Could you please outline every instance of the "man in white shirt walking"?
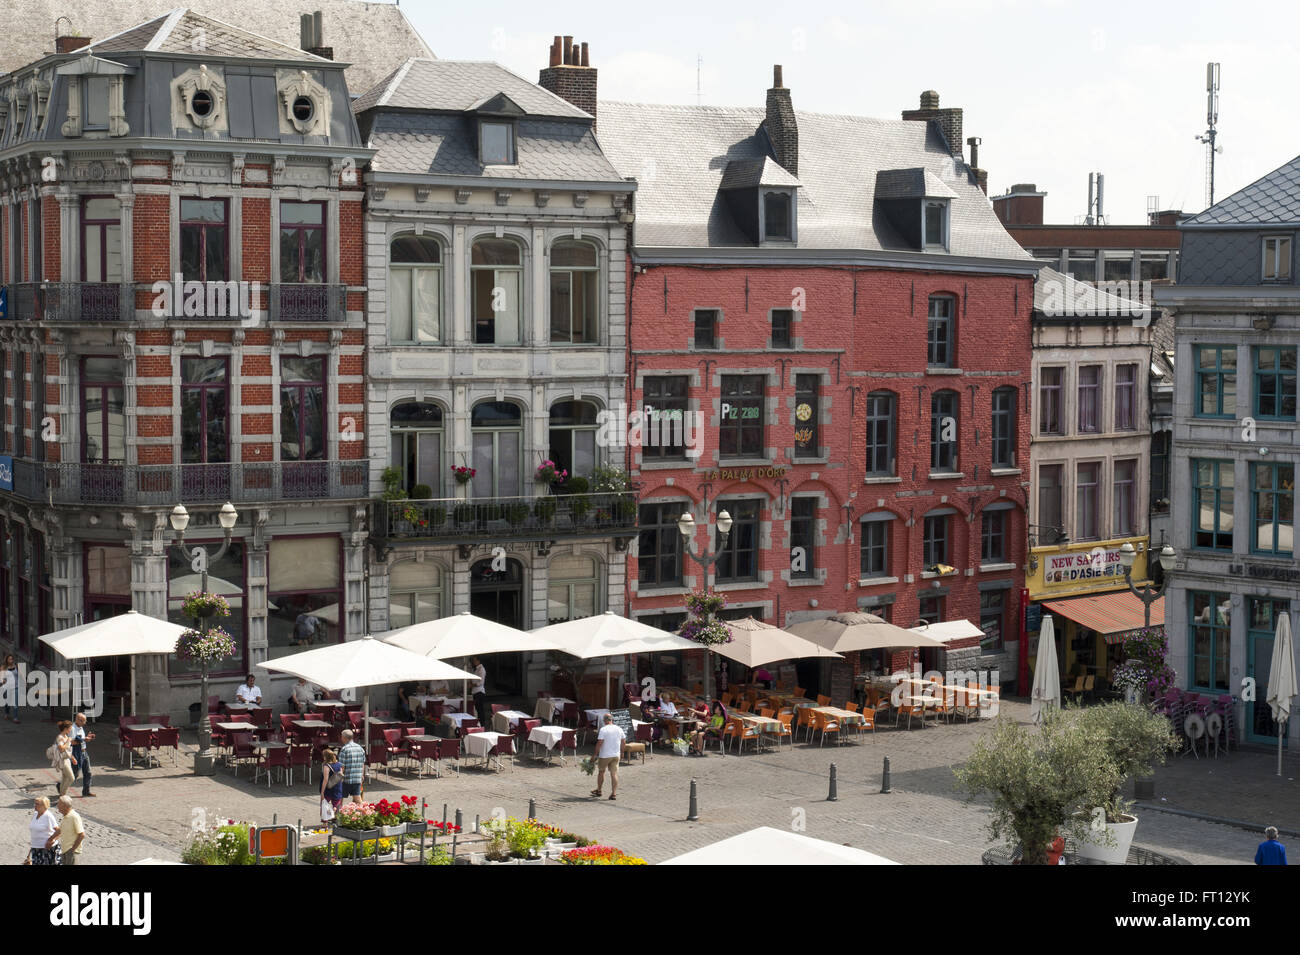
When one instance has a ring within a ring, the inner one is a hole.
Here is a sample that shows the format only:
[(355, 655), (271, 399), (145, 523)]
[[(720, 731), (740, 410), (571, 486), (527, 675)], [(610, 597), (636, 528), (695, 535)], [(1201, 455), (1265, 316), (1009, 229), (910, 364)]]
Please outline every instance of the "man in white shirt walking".
[(596, 746), (596, 756), (598, 771), (597, 786), (591, 794), (597, 797), (601, 797), (606, 770), (610, 772), (611, 788), (610, 800), (615, 800), (618, 786), (618, 767), (625, 738), (623, 730), (613, 723), (612, 715), (605, 713), (603, 720), (604, 724), (598, 734)]

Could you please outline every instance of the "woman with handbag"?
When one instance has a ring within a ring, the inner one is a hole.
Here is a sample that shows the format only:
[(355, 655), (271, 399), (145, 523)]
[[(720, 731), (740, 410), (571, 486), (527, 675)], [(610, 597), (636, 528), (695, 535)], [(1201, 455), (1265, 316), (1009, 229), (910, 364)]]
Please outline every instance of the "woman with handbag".
[(50, 809), (49, 798), (42, 796), (34, 797), (34, 816), (29, 825), (29, 855), (23, 864), (40, 865), (61, 865), (60, 831), (59, 825)]
[(70, 731), (72, 725), (70, 721), (64, 720), (58, 723), (58, 734), (54, 743), (49, 752), (52, 759), (52, 768), (61, 774), (61, 780), (58, 787), (59, 796), (65, 795), (75, 779), (72, 767), (72, 743)]
[(321, 809), (321, 819), (324, 824), (332, 821), (341, 803), (343, 796), (343, 782), (342, 763), (338, 761), (336, 753), (330, 749), (325, 749), (322, 754)]

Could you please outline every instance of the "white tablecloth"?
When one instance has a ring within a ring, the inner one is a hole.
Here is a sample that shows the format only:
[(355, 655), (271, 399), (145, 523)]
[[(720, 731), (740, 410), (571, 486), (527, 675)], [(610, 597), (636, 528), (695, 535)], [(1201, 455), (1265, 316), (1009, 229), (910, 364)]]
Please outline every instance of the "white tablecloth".
[(560, 741), (563, 735), (567, 731), (565, 727), (554, 725), (544, 725), (533, 728), (528, 737), (529, 742), (538, 743), (548, 750), (552, 750)]
[(464, 738), (464, 743), (467, 754), (485, 758), (492, 747), (496, 745), (498, 740), (503, 734), (487, 731), (471, 734)]
[(515, 710), (503, 710), (494, 714), (492, 718), (492, 728), (495, 732), (508, 734), (511, 730), (511, 724), (521, 719), (529, 719), (529, 714)]
[(476, 719), (475, 715), (471, 713), (465, 713), (453, 712), (451, 713), (444, 713), (442, 717), (442, 723), (448, 726), (459, 730), (461, 726), (466, 720)]
[(604, 715), (611, 711), (608, 709), (598, 708), (600, 709), (587, 709), (585, 712), (587, 719), (593, 724), (597, 726), (601, 725)]
[(574, 701), (565, 698), (551, 697), (538, 699), (534, 711), (534, 716), (546, 720), (557, 719), (562, 713), (564, 706)]

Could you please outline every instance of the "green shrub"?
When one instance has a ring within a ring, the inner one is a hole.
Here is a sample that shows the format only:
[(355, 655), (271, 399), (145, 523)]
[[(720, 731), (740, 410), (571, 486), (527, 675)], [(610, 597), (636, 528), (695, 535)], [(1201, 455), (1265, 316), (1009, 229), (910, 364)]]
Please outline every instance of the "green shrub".
[(247, 825), (237, 824), (217, 827), (216, 829), (196, 832), (182, 853), (182, 862), (193, 865), (253, 865), (253, 856), (249, 849), (249, 829)]
[(447, 850), (440, 846), (434, 846), (430, 852), (425, 856), (425, 865), (453, 865), (453, 860), (451, 855)]
[(577, 476), (573, 476), (568, 479), (562, 487), (562, 493), (567, 494), (585, 494), (589, 492), (590, 488), (590, 483), (587, 478)]
[(1154, 713), (1142, 706), (1123, 702), (1111, 702), (1078, 711), (1075, 718), (1082, 731), (1093, 734), (1097, 746), (1105, 750), (1114, 764), (1119, 775), (1119, 781), (1102, 805), (1106, 809), (1108, 823), (1118, 822), (1125, 808), (1119, 795), (1123, 780), (1129, 776), (1150, 774), (1156, 764), (1163, 764), (1168, 753), (1178, 751), (1179, 742), (1167, 717)]
[(388, 501), (408, 499), (408, 494), (402, 486), (402, 472), (400, 468), (390, 466), (381, 472), (381, 480), (385, 488), (381, 493), (381, 499)]
[(411, 490), (410, 495), (411, 499), (424, 500), (432, 499), (433, 493), (432, 488), (426, 484), (417, 484)]
[(507, 507), (506, 513), (506, 517), (510, 524), (517, 527), (525, 521), (530, 511), (529, 505), (522, 503), (515, 503)]
[(544, 523), (549, 522), (553, 520), (556, 512), (556, 501), (552, 498), (541, 498), (536, 501), (533, 510), (534, 514)]

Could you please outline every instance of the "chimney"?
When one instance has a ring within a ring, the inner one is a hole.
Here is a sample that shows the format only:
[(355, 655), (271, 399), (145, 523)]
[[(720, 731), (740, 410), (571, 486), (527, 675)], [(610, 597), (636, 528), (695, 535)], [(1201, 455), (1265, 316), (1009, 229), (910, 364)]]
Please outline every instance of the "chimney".
[(540, 71), (538, 85), (562, 98), (595, 117), (597, 112), (597, 70), (590, 66), (588, 43), (575, 43), (573, 37), (556, 35), (549, 51), (549, 66)]
[(939, 95), (937, 91), (928, 90), (921, 93), (919, 107), (915, 110), (906, 110), (902, 112), (902, 119), (906, 121), (932, 121), (937, 124), (947, 143), (951, 154), (957, 160), (963, 159), (962, 119), (963, 113), (961, 108), (939, 109)]
[(300, 15), (300, 48), (306, 52), (330, 60), (334, 59), (333, 47), (324, 46), (323, 37), (322, 14), (320, 10), (313, 13)]
[(773, 148), (777, 162), (792, 175), (798, 176), (798, 130), (790, 90), (784, 87), (782, 65), (773, 65), (773, 87), (767, 91), (766, 116), (763, 124)]
[(1039, 192), (1034, 183), (1020, 183), (1012, 186), (1005, 195), (995, 197), (992, 201), (995, 213), (1003, 224), (1008, 226), (1021, 225), (1042, 225), (1044, 218), (1044, 202), (1045, 192)]
[(91, 38), (78, 36), (66, 35), (61, 36), (57, 36), (55, 45), (57, 54), (64, 54), (69, 53), (87, 46), (91, 43)]
[(981, 137), (969, 137), (966, 142), (970, 147), (970, 167), (982, 191), (987, 195), (988, 191), (988, 171), (979, 168), (978, 157), (978, 149), (982, 142)]

